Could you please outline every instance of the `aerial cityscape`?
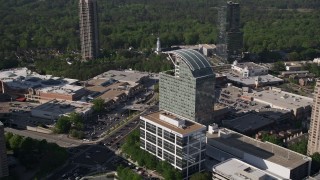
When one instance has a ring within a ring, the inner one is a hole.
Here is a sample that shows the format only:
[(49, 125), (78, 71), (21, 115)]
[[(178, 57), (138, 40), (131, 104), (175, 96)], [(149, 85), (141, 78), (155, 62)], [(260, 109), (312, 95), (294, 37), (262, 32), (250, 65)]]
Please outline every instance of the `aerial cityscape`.
[(37, 179), (60, 180), (99, 180), (103, 179), (136, 180), (281, 180), (320, 180), (320, 24), (320, 1), (252, 0), (217, 1), (199, 0), (164, 0), (160, 1), (124, 0), (103, 1), (99, 0), (42, 1), (32, 0), (0, 0), (1, 27), (0, 60), (0, 180), (30, 180)]

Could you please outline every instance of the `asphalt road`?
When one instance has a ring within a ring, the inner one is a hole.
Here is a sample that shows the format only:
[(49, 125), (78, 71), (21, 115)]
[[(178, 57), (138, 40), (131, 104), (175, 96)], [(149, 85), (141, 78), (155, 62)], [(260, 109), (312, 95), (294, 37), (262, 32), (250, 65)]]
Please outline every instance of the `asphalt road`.
[[(120, 146), (124, 143), (125, 137), (139, 125), (139, 115), (137, 115), (126, 124), (114, 130), (111, 135), (104, 138), (100, 138), (99, 140), (95, 141), (86, 142), (82, 140), (70, 139), (67, 135), (57, 134), (46, 134), (25, 130), (20, 130), (9, 128), (5, 128), (5, 132), (11, 132), (23, 136), (30, 137), (34, 139), (42, 140), (44, 139), (49, 142), (57, 143), (59, 146), (66, 147), (69, 153), (70, 153), (70, 157), (65, 165), (60, 168), (52, 173), (47, 179), (57, 180), (60, 179), (67, 179), (74, 180), (94, 172), (104, 172), (115, 171), (118, 165), (122, 164), (125, 166), (129, 166), (126, 160), (116, 155), (116, 153)], [(150, 106), (145, 110), (141, 114), (143, 115), (158, 110), (158, 105)]]
[(59, 146), (64, 147), (71, 147), (78, 146), (82, 144), (82, 141), (68, 138), (67, 135), (59, 134), (48, 134), (40, 133), (32, 131), (24, 130), (19, 130), (10, 128), (6, 127), (8, 128), (5, 128), (5, 132), (9, 132), (23, 136), (28, 137), (32, 137), (30, 138), (41, 140), (45, 140), (48, 142), (57, 143)]

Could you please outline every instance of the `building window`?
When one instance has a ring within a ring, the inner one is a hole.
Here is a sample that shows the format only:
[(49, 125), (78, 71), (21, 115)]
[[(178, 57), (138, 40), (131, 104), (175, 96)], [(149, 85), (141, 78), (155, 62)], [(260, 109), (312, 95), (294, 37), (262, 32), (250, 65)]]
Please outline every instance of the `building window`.
[(157, 156), (161, 158), (162, 158), (162, 148), (158, 148), (157, 151)]
[(157, 143), (158, 147), (162, 147), (162, 139), (161, 138), (157, 138)]
[(144, 140), (140, 138), (140, 146), (143, 148), (145, 148), (145, 141)]
[(180, 168), (182, 168), (182, 160), (178, 158), (176, 158), (176, 166)]
[(174, 164), (175, 160), (174, 156), (164, 151), (163, 154), (163, 158), (167, 161), (172, 164)]
[(158, 136), (162, 137), (162, 128), (159, 128), (158, 126), (158, 131), (157, 132)]
[(196, 164), (188, 168), (188, 174), (189, 176), (195, 173), (195, 172), (199, 172), (199, 164)]
[(146, 123), (146, 129), (151, 132), (155, 134), (156, 134), (156, 126), (151, 124), (147, 122)]
[(146, 134), (146, 140), (152, 142), (154, 144), (156, 144), (156, 136), (148, 132)]
[(145, 131), (141, 129), (140, 130), (140, 136), (141, 138), (145, 138)]
[(175, 134), (169, 132), (165, 130), (164, 131), (164, 139), (165, 139), (171, 142), (175, 143)]
[(153, 145), (147, 142), (146, 145), (146, 149), (154, 154), (156, 154), (156, 146)]
[(166, 141), (165, 140), (163, 145), (164, 149), (165, 149), (170, 152), (174, 154), (175, 152), (175, 146), (172, 144)]
[(182, 157), (182, 149), (178, 147), (176, 147), (176, 155), (180, 157)]
[(144, 130), (145, 126), (145, 121), (144, 120), (140, 120), (140, 128), (141, 126)]

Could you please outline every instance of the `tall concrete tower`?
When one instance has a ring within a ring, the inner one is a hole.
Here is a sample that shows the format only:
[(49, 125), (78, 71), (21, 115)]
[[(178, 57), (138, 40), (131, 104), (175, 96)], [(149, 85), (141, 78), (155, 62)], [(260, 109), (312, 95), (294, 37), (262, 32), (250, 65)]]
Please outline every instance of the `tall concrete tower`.
[(314, 154), (316, 152), (320, 153), (320, 112), (319, 114), (320, 106), (320, 82), (319, 79), (316, 83), (315, 89), (314, 92), (314, 104), (312, 108), (311, 119), (309, 131), (308, 145), (307, 148), (307, 154), (310, 155)]
[(156, 47), (156, 51), (157, 53), (161, 52), (161, 44), (159, 36), (157, 39)]
[(218, 30), (219, 28), (218, 40), (217, 49), (218, 53), (217, 54), (222, 58), (226, 60), (231, 63), (235, 60), (240, 60), (241, 58), (241, 53), (243, 45), (243, 35), (241, 31), (240, 30), (240, 7), (239, 3), (234, 3), (230, 1), (229, 1), (226, 6), (221, 7), (218, 12), (218, 21), (219, 25)]
[(99, 49), (99, 44), (98, 23), (97, 4), (96, 0), (79, 0), (79, 10), (80, 24), (79, 22), (80, 29), (80, 33), (81, 51), (82, 59), (85, 60), (95, 59), (98, 55)]
[(9, 175), (8, 165), (7, 160), (6, 148), (5, 144), (4, 131), (4, 127), (1, 121), (0, 124), (0, 180), (3, 177), (5, 177)]

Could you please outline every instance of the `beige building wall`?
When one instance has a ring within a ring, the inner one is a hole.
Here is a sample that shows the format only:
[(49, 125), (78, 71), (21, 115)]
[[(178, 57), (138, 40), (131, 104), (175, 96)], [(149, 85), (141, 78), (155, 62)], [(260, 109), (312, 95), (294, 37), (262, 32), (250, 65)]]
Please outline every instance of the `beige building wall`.
[(310, 126), (309, 131), (308, 147), (307, 150), (308, 155), (311, 155), (315, 153), (315, 152), (319, 152), (320, 154), (320, 146), (319, 148), (320, 140), (320, 112), (319, 114), (320, 106), (320, 81), (317, 81), (314, 94), (314, 103), (312, 109)]

